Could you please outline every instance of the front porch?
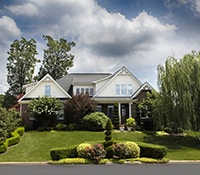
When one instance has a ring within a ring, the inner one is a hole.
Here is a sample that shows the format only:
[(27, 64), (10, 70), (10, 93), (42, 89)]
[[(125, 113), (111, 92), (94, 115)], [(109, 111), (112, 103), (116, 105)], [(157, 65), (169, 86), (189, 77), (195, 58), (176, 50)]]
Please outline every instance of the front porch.
[(115, 104), (117, 104), (118, 108), (119, 118), (120, 124), (125, 124), (127, 118), (132, 117), (132, 102), (124, 103), (126, 102), (115, 102), (111, 103), (111, 102), (109, 103), (97, 103), (97, 111), (99, 111), (105, 113), (111, 120), (113, 119), (114, 105)]

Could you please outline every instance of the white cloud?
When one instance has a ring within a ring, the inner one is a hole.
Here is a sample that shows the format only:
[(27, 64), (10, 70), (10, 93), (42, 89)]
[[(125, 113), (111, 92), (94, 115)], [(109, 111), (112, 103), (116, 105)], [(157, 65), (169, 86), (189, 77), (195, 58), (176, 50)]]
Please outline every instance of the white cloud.
[[(149, 14), (148, 12), (144, 11), (140, 13), (132, 19), (128, 19), (120, 13), (110, 13), (105, 9), (101, 7), (93, 0), (40, 0), (24, 0), (25, 5), (8, 6), (10, 11), (15, 14), (29, 16), (31, 22), (26, 24), (27, 27), (31, 23), (31, 28), (26, 27), (28, 31), (23, 30), (23, 34), (34, 37), (35, 36), (40, 37), (45, 34), (49, 34), (56, 39), (62, 37), (75, 40), (76, 46), (72, 49), (72, 53), (75, 55), (75, 62), (74, 67), (69, 71), (77, 71), (81, 72), (85, 71), (98, 72), (113, 72), (123, 66), (128, 68), (142, 80), (148, 81), (156, 87), (156, 78), (155, 71), (158, 64), (163, 64), (164, 60), (170, 55), (181, 56), (195, 49), (200, 43), (188, 39), (177, 38), (177, 34), (181, 30), (173, 24), (169, 24), (162, 21), (157, 17)], [(9, 33), (6, 29), (4, 24), (4, 33), (0, 35), (0, 40), (5, 40), (4, 36), (7, 31), (12, 37), (13, 35), (12, 29), (16, 32), (13, 36), (19, 36), (20, 32), (15, 23), (11, 18), (8, 17), (14, 24)], [(44, 45), (39, 39), (37, 42), (37, 49), (42, 52)], [(179, 7), (182, 4), (186, 4), (191, 0), (177, 0), (179, 3)], [(173, 2), (169, 0), (165, 3), (170, 7), (177, 4), (170, 3)], [(1, 31), (1, 22), (2, 18), (0, 18), (0, 33)], [(199, 0), (195, 0), (196, 4), (198, 4)], [(30, 8), (26, 8), (28, 3)], [(42, 58), (43, 53), (40, 54)], [(25, 11), (29, 9), (31, 11)]]
[(6, 6), (6, 10), (7, 9), (14, 14), (19, 15), (34, 16), (39, 14), (38, 10), (34, 5), (30, 3), (25, 3), (27, 4), (19, 5), (14, 5)]
[(19, 36), (21, 33), (20, 29), (17, 26), (14, 20), (7, 16), (4, 16), (0, 18), (0, 42), (4, 43), (4, 44), (8, 42), (9, 40)]

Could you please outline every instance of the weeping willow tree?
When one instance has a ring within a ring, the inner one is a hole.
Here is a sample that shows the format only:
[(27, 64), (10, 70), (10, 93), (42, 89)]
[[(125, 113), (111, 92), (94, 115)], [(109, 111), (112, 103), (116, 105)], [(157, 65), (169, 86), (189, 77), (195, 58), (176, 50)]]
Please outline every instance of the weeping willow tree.
[(190, 54), (185, 55), (182, 59), (178, 59), (171, 57), (167, 59), (164, 66), (158, 65), (158, 85), (160, 93), (159, 99), (160, 101), (160, 114), (163, 113), (159, 117), (163, 118), (164, 125), (170, 125), (170, 127), (187, 129), (196, 130), (196, 131), (200, 129), (200, 52), (194, 51)]

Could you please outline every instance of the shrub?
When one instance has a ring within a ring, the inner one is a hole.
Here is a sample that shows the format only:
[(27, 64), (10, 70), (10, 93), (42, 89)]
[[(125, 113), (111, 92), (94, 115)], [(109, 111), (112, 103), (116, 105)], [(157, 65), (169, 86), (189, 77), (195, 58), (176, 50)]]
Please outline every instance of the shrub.
[(77, 157), (77, 146), (71, 146), (73, 147), (63, 148), (55, 148), (50, 150), (50, 155), (52, 160), (58, 160), (66, 158), (72, 158)]
[(146, 157), (150, 158), (161, 159), (166, 156), (167, 152), (167, 148), (164, 146), (157, 145), (144, 143), (138, 143), (138, 144), (140, 148), (140, 157)]
[(53, 164), (90, 164), (91, 162), (92, 161), (84, 158), (64, 158), (66, 159), (62, 159), (57, 162), (53, 162)]
[(105, 130), (105, 127), (108, 120), (109, 119), (104, 113), (100, 112), (96, 112), (92, 113), (88, 115), (86, 115), (83, 119), (83, 123), (82, 125), (84, 129), (91, 131), (101, 131)]
[(19, 143), (20, 139), (20, 135), (18, 134), (16, 130), (13, 132), (11, 132), (12, 137), (11, 137), (7, 139), (8, 143), (8, 146), (14, 145), (18, 143)]
[(121, 159), (127, 158), (129, 154), (130, 154), (128, 149), (127, 148), (126, 144), (124, 143), (116, 143), (114, 144), (113, 145), (114, 155), (113, 156), (114, 158)]
[(34, 122), (35, 127), (37, 128), (42, 127), (45, 129), (51, 127), (55, 127), (55, 124), (58, 116), (62, 115), (62, 108), (63, 106), (60, 100), (56, 98), (46, 97), (40, 97), (37, 99), (32, 99), (28, 106), (31, 114), (35, 119)]
[(119, 122), (120, 124), (119, 116), (118, 105), (116, 102), (114, 105), (113, 118), (112, 122), (114, 126), (115, 129), (119, 129)]
[(92, 145), (88, 143), (82, 143), (78, 145), (77, 149), (77, 153), (78, 157), (85, 158), (87, 158), (86, 151), (87, 148), (92, 148)]
[(66, 127), (65, 126), (63, 123), (58, 123), (56, 126), (56, 130), (61, 131), (65, 130)]
[(101, 159), (105, 157), (106, 156), (106, 152), (102, 144), (96, 144), (91, 147), (87, 147), (86, 150), (86, 157), (92, 160), (93, 161), (95, 162), (93, 163), (99, 163)]
[(127, 142), (125, 143), (127, 147), (127, 148), (129, 151), (129, 156), (127, 157), (134, 158), (138, 158), (140, 154), (140, 149), (138, 145), (134, 142)]
[[(113, 144), (112, 149), (113, 149), (113, 153), (114, 153), (113, 156), (115, 158), (121, 159), (128, 158), (138, 158), (140, 154), (140, 149), (138, 145), (134, 142), (120, 142), (122, 143), (117, 143)], [(112, 152), (111, 150), (109, 150), (111, 152), (110, 155)], [(112, 148), (108, 148), (110, 149)]]
[(25, 128), (23, 127), (18, 127), (16, 130), (17, 133), (21, 136), (23, 136), (25, 131)]
[(106, 153), (106, 158), (113, 158), (114, 154), (114, 150), (112, 145), (105, 147)]
[(68, 126), (71, 123), (75, 123), (79, 128), (82, 122), (83, 118), (83, 117), (95, 111), (96, 109), (96, 102), (92, 99), (90, 98), (88, 94), (77, 94), (79, 95), (72, 96), (72, 98), (71, 99), (67, 99), (65, 103), (65, 122)]

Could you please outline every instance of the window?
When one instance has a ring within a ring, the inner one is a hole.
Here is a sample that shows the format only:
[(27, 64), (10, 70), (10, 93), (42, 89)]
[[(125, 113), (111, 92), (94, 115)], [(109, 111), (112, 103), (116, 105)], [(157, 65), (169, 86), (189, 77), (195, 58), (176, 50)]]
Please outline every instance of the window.
[(93, 96), (94, 94), (94, 89), (92, 88), (76, 88), (76, 95), (81, 93), (82, 94), (88, 94), (89, 96)]
[(116, 95), (120, 95), (120, 85), (116, 85)]
[(81, 93), (84, 94), (84, 88), (81, 88)]
[(89, 88), (86, 88), (85, 91), (85, 93), (89, 95)]
[(113, 117), (114, 106), (112, 105), (108, 105), (107, 110), (107, 116), (112, 119)]
[(126, 85), (128, 84), (117, 84), (116, 87), (116, 95), (132, 95), (132, 85), (130, 84)]
[(76, 94), (80, 94), (80, 89), (78, 88), (76, 88)]
[(101, 105), (97, 105), (96, 107), (96, 111), (101, 112), (102, 112), (102, 106)]
[(46, 96), (50, 97), (51, 95), (51, 86), (49, 85), (45, 85), (45, 96)]
[(133, 91), (132, 93), (132, 85), (127, 85), (127, 91), (128, 95), (132, 95)]
[(127, 95), (127, 85), (121, 85), (121, 95)]
[(89, 95), (92, 96), (94, 95), (94, 89), (92, 88), (90, 88), (90, 92)]

